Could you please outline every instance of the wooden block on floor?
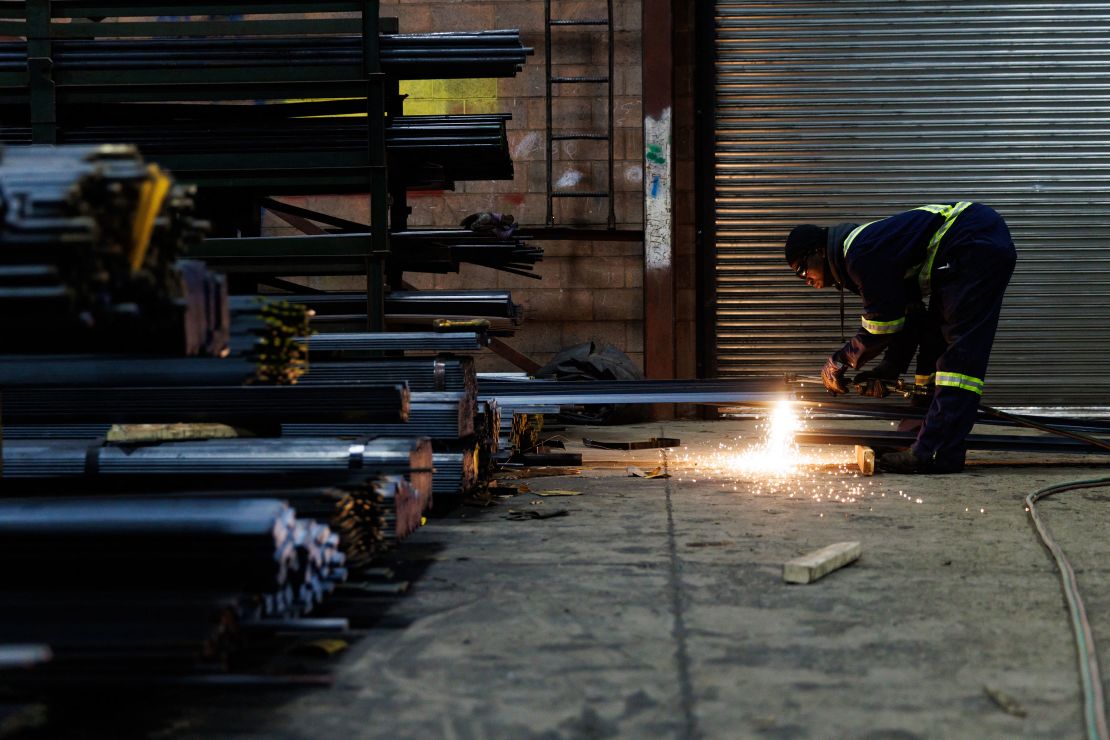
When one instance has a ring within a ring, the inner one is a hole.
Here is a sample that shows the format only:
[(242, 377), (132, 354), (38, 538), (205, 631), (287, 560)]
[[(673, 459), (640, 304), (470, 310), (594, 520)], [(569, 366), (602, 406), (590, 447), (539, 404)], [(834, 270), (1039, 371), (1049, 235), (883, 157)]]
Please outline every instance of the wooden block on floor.
[(873, 476), (875, 471), (875, 453), (872, 448), (856, 444), (855, 448), (857, 465), (861, 473), (865, 476)]
[(826, 547), (790, 561), (784, 565), (783, 578), (785, 582), (803, 584), (812, 582), (858, 559), (861, 554), (861, 546), (858, 541), (837, 543)]

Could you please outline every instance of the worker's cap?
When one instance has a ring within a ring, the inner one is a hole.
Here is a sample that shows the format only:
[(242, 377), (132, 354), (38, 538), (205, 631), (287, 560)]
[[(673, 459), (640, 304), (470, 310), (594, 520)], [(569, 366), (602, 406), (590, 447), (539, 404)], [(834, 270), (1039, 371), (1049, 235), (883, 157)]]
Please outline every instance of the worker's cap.
[(827, 228), (809, 224), (804, 224), (795, 227), (786, 239), (785, 252), (786, 261), (791, 265), (797, 264), (802, 258), (818, 251), (826, 246)]

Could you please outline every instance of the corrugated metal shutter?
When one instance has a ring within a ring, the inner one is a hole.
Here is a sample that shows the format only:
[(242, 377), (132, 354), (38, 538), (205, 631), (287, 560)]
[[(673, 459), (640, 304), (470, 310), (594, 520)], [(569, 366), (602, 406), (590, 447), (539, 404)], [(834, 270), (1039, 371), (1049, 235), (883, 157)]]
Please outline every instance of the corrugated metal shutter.
[[(827, 355), (841, 344), (836, 291), (813, 291), (794, 278), (782, 260), (782, 244), (791, 226), (800, 223), (866, 222), (926, 203), (974, 200), (992, 205), (1007, 219), (1018, 248), (1019, 265), (1009, 288), (988, 376), (986, 403), (1110, 406), (1110, 3), (862, 1), (782, 2), (717, 2), (717, 13), (716, 274), (718, 371), (723, 377), (792, 372), (814, 374)], [(848, 294), (847, 333), (854, 333), (859, 322), (859, 300)]]

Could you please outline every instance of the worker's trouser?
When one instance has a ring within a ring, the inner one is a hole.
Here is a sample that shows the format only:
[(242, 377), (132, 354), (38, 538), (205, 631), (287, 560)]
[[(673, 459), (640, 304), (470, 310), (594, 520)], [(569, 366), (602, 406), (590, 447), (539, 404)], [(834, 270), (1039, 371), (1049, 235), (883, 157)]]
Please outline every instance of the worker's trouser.
[(964, 442), (974, 425), (1004, 294), (1016, 263), (1016, 250), (1006, 225), (998, 214), (986, 206), (974, 204), (961, 214), (950, 231), (935, 264), (928, 324), (934, 334), (932, 338), (923, 338), (921, 353), (936, 352), (935, 393), (913, 448), (916, 456), (958, 466), (962, 465), (966, 449)]

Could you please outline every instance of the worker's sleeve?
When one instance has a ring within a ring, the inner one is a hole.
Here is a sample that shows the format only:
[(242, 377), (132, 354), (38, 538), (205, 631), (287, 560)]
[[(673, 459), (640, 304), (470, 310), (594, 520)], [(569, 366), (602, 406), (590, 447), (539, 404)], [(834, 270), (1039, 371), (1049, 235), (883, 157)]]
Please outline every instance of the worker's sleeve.
[(859, 332), (832, 356), (834, 360), (857, 369), (882, 352), (906, 326), (906, 295), (903, 283), (903, 275), (899, 274), (896, 267), (885, 260), (872, 258), (859, 264), (848, 264), (849, 273), (859, 287), (864, 304), (864, 311)]
[(902, 330), (891, 337), (881, 362), (884, 366), (895, 369), (900, 374), (906, 373), (920, 343), (927, 318), (927, 310), (921, 301), (913, 301), (906, 308), (905, 324)]
[(865, 329), (861, 329), (856, 335), (832, 356), (833, 360), (839, 363), (848, 365), (855, 369), (859, 368), (883, 351), (891, 343), (892, 335), (874, 334)]

